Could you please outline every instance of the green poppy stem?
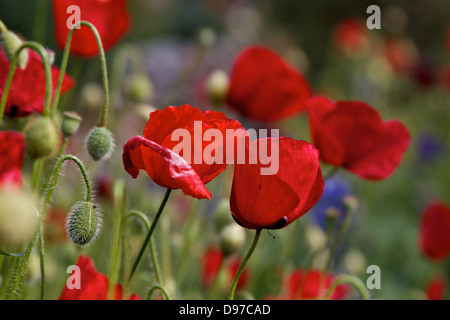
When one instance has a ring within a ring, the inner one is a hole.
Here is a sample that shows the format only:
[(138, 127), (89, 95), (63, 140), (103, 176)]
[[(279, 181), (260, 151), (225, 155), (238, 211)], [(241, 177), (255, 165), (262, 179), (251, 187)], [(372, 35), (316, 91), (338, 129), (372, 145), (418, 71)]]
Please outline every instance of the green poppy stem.
[(247, 254), (244, 258), (239, 267), (238, 271), (237, 271), (232, 284), (230, 290), (228, 298), (229, 300), (233, 300), (234, 299), (234, 295), (239, 279), (247, 263), (254, 251), (258, 242), (261, 233), (261, 229), (257, 229), (259, 230), (256, 230), (255, 236), (252, 244)]
[(152, 235), (165, 206), (171, 193), (172, 189), (167, 189), (163, 199), (156, 215), (153, 220), (149, 230), (138, 254), (137, 258), (136, 258), (129, 276), (128, 281), (130, 282), (142, 258), (144, 252), (146, 248), (150, 241)]
[(352, 285), (360, 294), (362, 299), (365, 300), (369, 300), (370, 298), (370, 294), (367, 288), (363, 282), (358, 278), (354, 276), (350, 275), (341, 275), (336, 277), (330, 285), (325, 295), (325, 299), (327, 300), (331, 299), (332, 295), (337, 287), (342, 284), (346, 283)]

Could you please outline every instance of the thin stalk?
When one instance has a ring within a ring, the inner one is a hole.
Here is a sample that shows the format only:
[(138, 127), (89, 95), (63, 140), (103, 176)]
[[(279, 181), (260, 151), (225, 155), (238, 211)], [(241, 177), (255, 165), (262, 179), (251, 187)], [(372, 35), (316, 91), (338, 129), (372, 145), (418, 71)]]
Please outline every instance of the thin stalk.
[(159, 290), (165, 295), (166, 299), (166, 300), (170, 300), (170, 297), (166, 289), (163, 287), (159, 285), (154, 285), (149, 291), (147, 295), (147, 300), (150, 300), (152, 295), (155, 290)]
[(241, 263), (239, 267), (238, 271), (237, 271), (230, 289), (228, 300), (232, 300), (234, 299), (234, 295), (239, 279), (247, 263), (254, 251), (258, 242), (261, 233), (261, 229), (257, 229), (259, 230), (256, 230), (255, 236), (252, 244), (248, 252)]
[(327, 300), (331, 299), (332, 295), (337, 287), (342, 284), (346, 283), (352, 285), (360, 294), (362, 299), (365, 300), (369, 300), (370, 298), (370, 294), (367, 288), (363, 282), (358, 278), (354, 276), (350, 275), (341, 275), (337, 277), (336, 277), (330, 285), (325, 295), (325, 299)]
[(131, 279), (135, 272), (142, 258), (144, 252), (150, 240), (157, 223), (159, 219), (166, 204), (171, 193), (172, 189), (167, 189), (161, 204), (155, 217), (153, 220), (149, 230), (139, 252), (139, 253), (134, 263), (131, 271), (129, 277), (129, 281), (130, 283)]
[(44, 67), (45, 79), (45, 96), (44, 101), (43, 116), (48, 117), (50, 112), (51, 105), (52, 85), (52, 79), (51, 66), (47, 58), (45, 48), (40, 44), (36, 42), (32, 41), (27, 41), (20, 46), (15, 53), (12, 60), (10, 64), (9, 72), (7, 77), (0, 102), (0, 124), (3, 120), (7, 100), (17, 65), (19, 56), (22, 51), (27, 48), (31, 49), (37, 52), (40, 56)]

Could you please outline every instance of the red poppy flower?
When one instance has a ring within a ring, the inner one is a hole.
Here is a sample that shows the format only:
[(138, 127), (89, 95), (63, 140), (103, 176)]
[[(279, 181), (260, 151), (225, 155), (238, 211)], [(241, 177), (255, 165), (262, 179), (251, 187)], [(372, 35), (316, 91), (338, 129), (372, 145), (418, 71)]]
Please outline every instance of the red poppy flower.
[(0, 131), (0, 189), (6, 189), (10, 188), (15, 189), (20, 189), (22, 186), (22, 180), (21, 169), (24, 159), (25, 141), (23, 136), (21, 133), (17, 132)]
[(406, 74), (410, 74), (413, 68), (417, 63), (417, 56), (415, 47), (410, 43), (402, 39), (386, 38), (383, 42), (382, 52), (384, 58), (388, 63), (394, 73), (399, 75)]
[[(327, 291), (334, 279), (334, 276), (314, 269), (306, 271), (299, 269), (292, 272), (287, 278), (287, 292), (285, 297), (282, 298), (289, 300), (321, 299), (324, 299)], [(331, 297), (332, 300), (342, 300), (348, 295), (349, 287), (345, 283), (337, 286)]]
[(306, 101), (311, 95), (311, 90), (308, 83), (301, 74), (275, 53), (264, 47), (250, 47), (241, 52), (235, 61), (231, 75), (228, 93), (226, 97), (226, 104), (248, 118), (263, 121), (271, 121), (290, 116), (300, 112), (306, 108)]
[[(76, 265), (80, 268), (80, 289), (75, 288), (71, 289), (65, 286), (58, 300), (107, 300), (109, 281), (106, 276), (96, 271), (90, 258), (80, 255)], [(123, 300), (123, 288), (119, 283), (116, 287), (115, 296), (114, 300)], [(139, 296), (134, 294), (129, 297), (129, 300), (140, 300)]]
[[(206, 250), (203, 257), (202, 268), (202, 282), (203, 286), (207, 288), (211, 286), (216, 278), (223, 260), (224, 258), (219, 248), (210, 247)], [(241, 262), (240, 258), (234, 257), (230, 257), (226, 262), (226, 268), (228, 279), (231, 283), (236, 273), (240, 266)], [(237, 288), (242, 288), (246, 285), (248, 277), (247, 269), (244, 269), (238, 281)]]
[[(113, 46), (124, 34), (128, 30), (130, 23), (127, 8), (127, 0), (80, 0), (76, 1), (70, 0), (52, 0), (56, 41), (61, 50), (64, 50), (68, 34), (70, 30), (68, 26), (68, 21), (73, 21), (74, 11), (67, 9), (73, 5), (78, 6), (80, 13), (80, 20), (87, 21), (93, 24), (99, 32), (105, 51)], [(99, 52), (96, 40), (90, 29), (82, 25), (80, 29), (74, 32), (70, 49), (71, 54), (86, 57), (91, 57), (98, 54)]]
[(450, 208), (445, 204), (440, 202), (436, 202), (429, 205), (423, 214), (421, 228), (421, 247), (424, 254), (431, 259), (438, 260), (445, 258), (450, 252)]
[(406, 127), (400, 122), (395, 120), (383, 122), (377, 111), (364, 102), (342, 101), (335, 103), (324, 97), (312, 97), (308, 104), (311, 133), (314, 144), (320, 151), (320, 158), (325, 162), (336, 166), (340, 166), (364, 178), (371, 180), (378, 180), (383, 179), (391, 175), (400, 162), (410, 142), (410, 136)]
[[(26, 49), (29, 53), (29, 58), (25, 69), (16, 68), (6, 104), (5, 114), (14, 117), (26, 117), (34, 111), (38, 112), (42, 114), (44, 105), (45, 95), (45, 77), (44, 68), (40, 56), (32, 50)], [(10, 67), (10, 63), (0, 47), (0, 97), (3, 93), (3, 91)], [(65, 75), (62, 83), (61, 94), (73, 87), (73, 81), (69, 76)], [(57, 83), (59, 76), (59, 69), (56, 67), (52, 67), (52, 72), (53, 94), (55, 93)]]
[(364, 22), (357, 18), (346, 18), (339, 22), (336, 26), (333, 35), (333, 42), (338, 48), (346, 53), (352, 53), (359, 49), (363, 47), (367, 40), (367, 28)]
[(445, 298), (445, 294), (447, 285), (446, 279), (443, 277), (440, 276), (433, 278), (428, 284), (426, 288), (426, 295), (429, 300), (442, 300)]
[[(145, 170), (153, 181), (161, 186), (172, 189), (181, 189), (187, 195), (200, 199), (206, 198), (210, 199), (211, 195), (204, 185), (210, 181), (226, 168), (227, 153), (236, 151), (228, 148), (226, 143), (227, 129), (244, 132), (244, 128), (237, 121), (229, 119), (220, 112), (210, 111), (202, 112), (198, 109), (188, 105), (184, 105), (180, 107), (169, 107), (151, 113), (143, 134), (130, 139), (123, 148), (123, 163), (126, 171), (135, 179), (138, 175), (140, 170)], [(217, 139), (221, 140), (210, 142), (203, 135), (206, 131), (218, 133)], [(219, 162), (219, 154), (214, 154), (210, 148), (211, 143), (223, 151), (223, 159)], [(210, 150), (211, 157), (218, 157), (209, 164), (204, 156)], [(174, 153), (172, 149), (177, 148), (181, 144), (187, 146)], [(173, 137), (175, 132), (180, 132), (183, 136)]]
[[(306, 213), (321, 198), (324, 188), (324, 182), (318, 158), (320, 153), (310, 144), (304, 141), (299, 141), (285, 137), (255, 140), (247, 145), (249, 159), (242, 163), (235, 164), (235, 168), (230, 200), (230, 210), (235, 220), (244, 227), (251, 229), (278, 229), (286, 226)], [(267, 141), (267, 149), (275, 152), (278, 147), (278, 156), (271, 160), (278, 163), (275, 165), (259, 157), (254, 165), (250, 160), (250, 155), (257, 146), (261, 150)], [(270, 163), (272, 174), (262, 174), (262, 168), (268, 169)]]

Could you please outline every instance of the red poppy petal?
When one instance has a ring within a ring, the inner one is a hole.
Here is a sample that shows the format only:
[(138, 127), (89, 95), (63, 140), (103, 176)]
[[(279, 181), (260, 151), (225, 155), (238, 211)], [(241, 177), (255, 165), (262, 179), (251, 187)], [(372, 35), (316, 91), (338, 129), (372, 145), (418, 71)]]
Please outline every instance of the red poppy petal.
[(450, 252), (450, 209), (443, 203), (437, 202), (429, 205), (425, 211), (422, 219), (421, 232), (421, 246), (425, 255), (434, 260), (440, 260), (446, 257)]
[(245, 50), (239, 55), (234, 64), (231, 77), (229, 91), (226, 98), (227, 105), (243, 114), (245, 116), (252, 119), (264, 121), (271, 121), (286, 117), (301, 112), (306, 106), (306, 102), (311, 94), (311, 90), (307, 82), (302, 75), (271, 50), (263, 47), (250, 47)]
[(21, 188), (22, 184), (21, 169), (24, 159), (25, 141), (23, 136), (20, 132), (2, 131), (0, 133), (0, 187), (5, 188)]
[[(139, 173), (139, 170), (146, 170), (150, 177), (158, 184), (164, 187), (172, 189), (182, 189), (185, 194), (200, 199), (210, 199), (211, 195), (204, 185), (197, 173), (183, 158), (171, 150), (141, 136), (132, 137), (124, 146), (123, 151), (123, 163), (126, 171), (135, 179)], [(151, 160), (159, 160), (157, 165)]]
[[(66, 44), (67, 36), (70, 30), (67, 26), (67, 22), (72, 20), (73, 10), (68, 12), (68, 7), (75, 4), (80, 8), (81, 20), (91, 22), (96, 28), (100, 35), (104, 49), (107, 50), (113, 46), (125, 33), (129, 29), (130, 21), (127, 11), (127, 0), (79, 0), (75, 3), (71, 0), (53, 0), (52, 2), (56, 42), (63, 51)], [(71, 54), (78, 55), (84, 57), (91, 57), (98, 54), (99, 52), (96, 40), (91, 30), (87, 26), (83, 26), (74, 32), (70, 49)]]

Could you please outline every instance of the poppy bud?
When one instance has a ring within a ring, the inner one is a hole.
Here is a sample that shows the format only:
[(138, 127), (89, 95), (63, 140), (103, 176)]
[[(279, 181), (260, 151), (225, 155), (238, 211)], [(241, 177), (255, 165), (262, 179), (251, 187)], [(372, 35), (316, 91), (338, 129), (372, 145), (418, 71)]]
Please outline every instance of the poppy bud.
[(70, 112), (68, 111), (63, 113), (63, 117), (61, 125), (61, 129), (64, 136), (65, 137), (69, 137), (76, 133), (78, 131), (82, 118), (75, 112)]
[(107, 128), (103, 127), (96, 127), (91, 130), (87, 138), (86, 142), (86, 146), (89, 153), (92, 158), (96, 161), (98, 161), (103, 158), (107, 158), (111, 154), (114, 147), (114, 143), (111, 132)]
[[(12, 61), (16, 51), (18, 50), (23, 43), (22, 39), (18, 35), (11, 31), (7, 29), (5, 25), (0, 21), (0, 26), (1, 44), (6, 57), (10, 62)], [(21, 69), (24, 69), (28, 61), (28, 53), (26, 49), (20, 52), (18, 60), (18, 64)]]
[(128, 97), (133, 101), (138, 102), (142, 102), (147, 101), (151, 99), (153, 95), (153, 84), (148, 76), (143, 72), (139, 72), (132, 75), (126, 80), (125, 87), (125, 91)]
[(35, 208), (36, 203), (33, 197), (21, 192), (0, 192), (0, 243), (3, 247), (4, 244), (9, 244), (13, 245), (22, 244), (28, 239), (37, 220), (38, 214)]
[(352, 211), (356, 209), (358, 205), (358, 199), (355, 197), (351, 195), (349, 195), (343, 198), (343, 203), (346, 208), (348, 211)]
[(229, 200), (227, 199), (222, 199), (219, 203), (217, 207), (216, 211), (214, 214), (214, 223), (215, 229), (218, 233), (228, 225), (232, 223), (234, 223), (234, 221), (230, 213)]
[(210, 48), (216, 41), (216, 34), (213, 29), (207, 27), (203, 27), (205, 28), (200, 29), (198, 33), (198, 41), (201, 46), (205, 48)]
[(225, 71), (221, 70), (214, 70), (209, 76), (206, 81), (205, 86), (206, 93), (211, 102), (215, 105), (220, 105), (224, 103), (229, 87), (229, 76)]
[(97, 208), (92, 202), (88, 201), (78, 201), (72, 208), (66, 220), (66, 233), (73, 243), (83, 246), (91, 242), (95, 239), (98, 234), (100, 230), (102, 221), (100, 213)]
[(326, 235), (323, 230), (319, 227), (314, 225), (311, 225), (306, 228), (305, 233), (305, 239), (311, 251), (314, 252), (324, 247), (327, 241), (327, 239)]
[(37, 117), (39, 118), (32, 119), (27, 125), (24, 130), (25, 137), (26, 143), (26, 148), (28, 155), (34, 159), (46, 157), (52, 154), (56, 151), (59, 144), (60, 138), (60, 133), (58, 127), (54, 121), (47, 117)]
[(330, 207), (325, 210), (326, 221), (326, 229), (329, 233), (330, 232), (335, 229), (342, 211), (334, 207)]
[(235, 223), (233, 223), (223, 228), (220, 234), (220, 245), (223, 256), (226, 257), (236, 252), (244, 245), (246, 237), (245, 230), (241, 227)]

